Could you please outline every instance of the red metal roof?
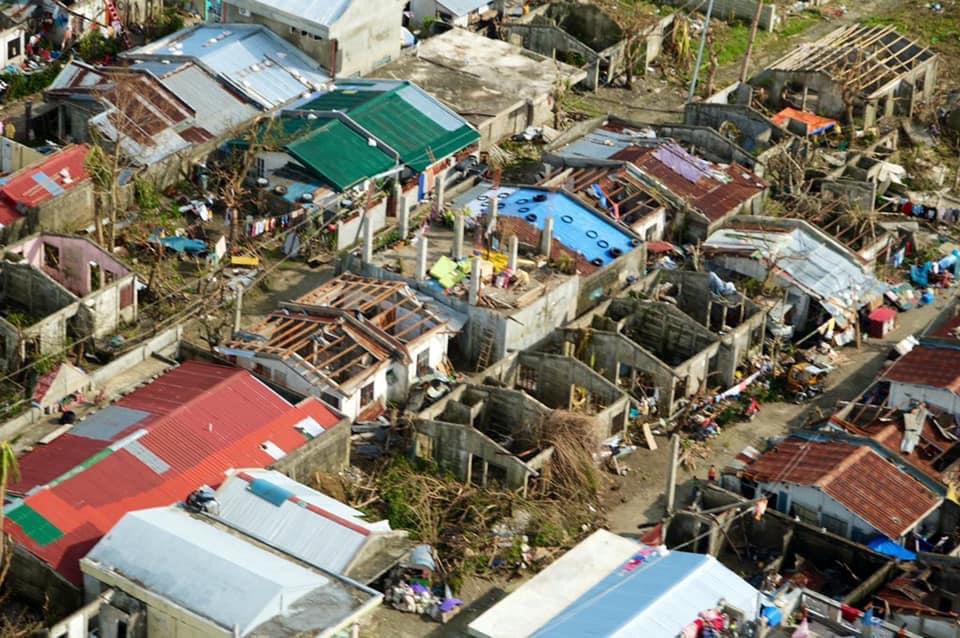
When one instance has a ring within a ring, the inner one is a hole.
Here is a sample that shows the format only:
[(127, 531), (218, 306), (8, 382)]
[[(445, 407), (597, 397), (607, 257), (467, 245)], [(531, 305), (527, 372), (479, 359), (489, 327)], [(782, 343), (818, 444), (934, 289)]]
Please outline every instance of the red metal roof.
[[(55, 153), (39, 164), (25, 168), (13, 174), (0, 188), (0, 193), (8, 205), (15, 206), (20, 205), (30, 208), (55, 197), (55, 193), (38, 181), (37, 177), (44, 182), (48, 180), (61, 189), (68, 190), (89, 177), (85, 167), (85, 159), (90, 149), (85, 145), (81, 144), (67, 147)], [(60, 173), (67, 170), (69, 177), (69, 184)]]
[(764, 190), (767, 185), (763, 180), (748, 169), (736, 164), (726, 166), (711, 164), (713, 171), (724, 175), (723, 180), (713, 176), (701, 175), (695, 182), (686, 178), (657, 157), (658, 149), (665, 148), (678, 155), (678, 162), (683, 163), (691, 156), (675, 143), (669, 142), (638, 154), (632, 146), (615, 154), (610, 158), (631, 162), (644, 173), (660, 182), (665, 188), (703, 214), (713, 223), (736, 211), (753, 197)]
[(790, 437), (744, 468), (744, 475), (759, 482), (768, 483), (779, 482), (810, 486), (818, 488), (891, 539), (899, 539), (937, 505), (940, 499), (929, 489), (866, 446), (858, 446), (838, 441), (816, 441)]
[(650, 241), (646, 242), (647, 253), (666, 253), (677, 252), (676, 246), (669, 242), (665, 241)]
[(24, 216), (18, 212), (11, 206), (5, 202), (0, 201), (0, 227), (10, 226), (11, 225)]
[(885, 306), (881, 306), (872, 311), (869, 315), (868, 319), (875, 322), (884, 323), (893, 319), (897, 316), (897, 311), (891, 307)]
[[(535, 246), (540, 244), (541, 231), (531, 224), (517, 217), (504, 215), (497, 218), (498, 231), (502, 237), (516, 236), (519, 242)], [(577, 270), (584, 275), (590, 275), (599, 268), (592, 264), (582, 255), (568, 248), (564, 244), (554, 237), (552, 240), (551, 257), (556, 260), (559, 256), (564, 255), (575, 261)]]
[[(19, 543), (76, 585), (82, 582), (78, 561), (123, 515), (132, 510), (168, 505), (182, 500), (192, 491), (205, 484), (215, 487), (224, 479), (225, 470), (238, 467), (268, 467), (276, 461), (262, 446), (268, 441), (287, 454), (307, 443), (310, 438), (294, 427), (309, 416), (325, 430), (334, 427), (341, 419), (320, 401), (310, 398), (293, 407), (245, 370), (189, 361), (117, 403), (126, 407), (149, 412), (149, 416), (117, 434), (109, 441), (65, 434), (48, 445), (26, 454), (21, 462), (29, 477), (20, 482), (27, 485), (41, 478), (46, 482), (23, 501), (64, 535), (45, 545), (36, 541), (29, 530), (8, 518), (4, 527)], [(101, 453), (104, 457), (92, 464), (90, 457)]]
[(960, 351), (948, 348), (939, 348), (919, 345), (896, 361), (884, 374), (884, 378), (891, 381), (915, 385), (921, 385), (945, 389), (956, 394), (960, 394)]

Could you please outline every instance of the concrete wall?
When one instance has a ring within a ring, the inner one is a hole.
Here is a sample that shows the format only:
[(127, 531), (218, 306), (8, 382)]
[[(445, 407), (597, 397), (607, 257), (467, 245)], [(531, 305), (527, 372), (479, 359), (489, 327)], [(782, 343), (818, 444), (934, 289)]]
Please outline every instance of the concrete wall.
[(914, 405), (923, 402), (942, 409), (955, 416), (960, 416), (960, 397), (946, 389), (922, 385), (917, 385), (898, 382), (890, 382), (888, 402), (891, 407), (900, 410), (910, 410)]
[(258, 15), (256, 8), (248, 15), (241, 14), (239, 6), (251, 6), (248, 2), (227, 0), (223, 4), (224, 22), (244, 22), (261, 24), (308, 54), (329, 72), (338, 78), (362, 75), (394, 59), (399, 55), (402, 43), (401, 31), (403, 3), (396, 0), (382, 0), (374, 9), (366, 3), (357, 1), (351, 2), (341, 16), (329, 28), (283, 13), (268, 10)]
[[(725, 19), (734, 18), (741, 21), (751, 22), (756, 12), (757, 0), (714, 0), (713, 14), (714, 18)], [(781, 18), (776, 14), (776, 4), (765, 3), (760, 18), (760, 28), (771, 32), (779, 25)], [(699, 0), (666, 0), (666, 4), (688, 11), (705, 11), (705, 8)]]
[(773, 125), (765, 115), (747, 106), (723, 103), (701, 102), (693, 102), (684, 107), (684, 123), (687, 125), (709, 127), (718, 130), (726, 122), (730, 122), (741, 133), (737, 143), (749, 153), (758, 153), (777, 145), (783, 140), (793, 136)]
[(17, 171), (25, 167), (42, 161), (46, 156), (25, 145), (19, 143), (12, 139), (5, 137), (0, 137), (0, 173), (6, 174)]
[(349, 419), (342, 419), (339, 423), (319, 436), (314, 438), (304, 445), (276, 462), (270, 467), (296, 480), (302, 482), (309, 482), (317, 471), (336, 474), (348, 467), (350, 462), (350, 446), (351, 428)]
[[(25, 261), (53, 278), (78, 297), (83, 297), (91, 293), (95, 284), (98, 289), (103, 287), (107, 282), (120, 280), (130, 275), (132, 271), (99, 246), (84, 238), (50, 234), (44, 234), (30, 238), (15, 246), (8, 247), (6, 252), (22, 255)], [(102, 272), (100, 279), (93, 281), (90, 263), (96, 263)], [(46, 253), (47, 247), (53, 250), (58, 261), (48, 261)]]
[(349, 219), (337, 222), (337, 250), (342, 251), (363, 242), (363, 225), (368, 219), (372, 225), (373, 232), (377, 233), (386, 227), (386, 198), (383, 199), (363, 214), (357, 214)]
[[(428, 458), (434, 460), (443, 467), (453, 472), (460, 481), (485, 484), (484, 477), (473, 477), (471, 471), (474, 456), (478, 457), (488, 466), (493, 466), (503, 471), (506, 475), (504, 486), (510, 489), (522, 488), (532, 471), (508, 450), (495, 442), (486, 435), (471, 426), (432, 420), (424, 420), (418, 419), (415, 423), (416, 434), (414, 438), (413, 455), (420, 458)], [(430, 451), (422, 437), (431, 438)]]
[(13, 547), (13, 555), (5, 583), (15, 595), (39, 606), (44, 606), (46, 615), (51, 618), (61, 618), (76, 610), (82, 603), (82, 593), (77, 587), (65, 580), (45, 563), (16, 543), (12, 543)]
[(88, 179), (73, 186), (63, 194), (42, 203), (34, 209), (28, 211), (26, 216), (28, 228), (33, 232), (45, 231), (60, 232), (72, 232), (88, 226), (94, 222), (95, 216), (95, 195), (92, 181)]
[[(594, 416), (598, 430), (597, 435), (601, 438), (606, 438), (624, 429), (629, 415), (625, 413), (630, 399), (612, 383), (582, 362), (570, 357), (540, 352), (520, 352), (508, 367), (494, 367), (484, 373), (488, 376), (500, 376), (499, 380), (526, 392), (550, 408), (567, 410), (572, 408), (573, 386), (583, 388), (604, 407)], [(525, 377), (533, 380), (533, 388), (519, 384)]]

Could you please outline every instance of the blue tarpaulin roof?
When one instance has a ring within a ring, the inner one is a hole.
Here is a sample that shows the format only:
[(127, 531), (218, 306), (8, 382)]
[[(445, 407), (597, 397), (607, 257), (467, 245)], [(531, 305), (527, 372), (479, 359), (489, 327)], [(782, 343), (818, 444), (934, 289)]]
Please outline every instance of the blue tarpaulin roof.
[(888, 538), (880, 536), (867, 543), (869, 548), (878, 553), (895, 558), (899, 560), (916, 560), (917, 554), (901, 546)]

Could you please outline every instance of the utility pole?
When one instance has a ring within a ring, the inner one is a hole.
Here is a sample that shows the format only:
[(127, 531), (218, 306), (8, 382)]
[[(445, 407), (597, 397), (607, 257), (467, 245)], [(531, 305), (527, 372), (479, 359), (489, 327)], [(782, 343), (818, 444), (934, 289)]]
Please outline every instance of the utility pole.
[(671, 439), (670, 452), (671, 456), (668, 474), (668, 481), (666, 497), (666, 509), (668, 515), (672, 514), (675, 509), (676, 486), (678, 469), (679, 456), (680, 438), (678, 434), (673, 434)]
[(692, 77), (687, 100), (687, 103), (691, 103), (694, 97), (699, 73), (707, 38), (714, 2), (714, 0), (708, 0), (707, 10), (704, 22), (702, 35), (695, 64), (694, 72)]
[(747, 48), (741, 69), (740, 75), (739, 79), (740, 83), (745, 83), (747, 79), (751, 56), (757, 34), (760, 19), (764, 6), (763, 2), (757, 2), (757, 8), (751, 24), (751, 29)]

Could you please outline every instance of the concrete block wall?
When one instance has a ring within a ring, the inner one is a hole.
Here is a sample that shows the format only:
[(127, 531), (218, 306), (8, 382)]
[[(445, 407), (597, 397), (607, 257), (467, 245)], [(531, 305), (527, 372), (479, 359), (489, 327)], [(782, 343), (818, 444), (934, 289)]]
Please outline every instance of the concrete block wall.
[(528, 468), (507, 450), (479, 431), (469, 426), (454, 424), (433, 420), (418, 419), (415, 423), (415, 428), (418, 434), (414, 442), (413, 454), (419, 458), (427, 455), (417, 438), (421, 436), (429, 437), (432, 441), (432, 457), (437, 463), (453, 472), (460, 481), (471, 481), (472, 457), (479, 457), (487, 463), (506, 471), (506, 486), (513, 489), (523, 487), (530, 472)]
[(350, 445), (351, 429), (349, 420), (343, 419), (320, 436), (311, 439), (308, 443), (276, 462), (272, 468), (300, 482), (309, 482), (317, 471), (336, 474), (350, 465)]

